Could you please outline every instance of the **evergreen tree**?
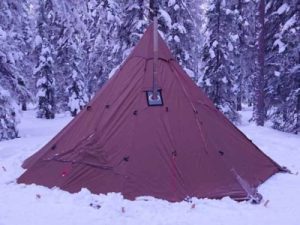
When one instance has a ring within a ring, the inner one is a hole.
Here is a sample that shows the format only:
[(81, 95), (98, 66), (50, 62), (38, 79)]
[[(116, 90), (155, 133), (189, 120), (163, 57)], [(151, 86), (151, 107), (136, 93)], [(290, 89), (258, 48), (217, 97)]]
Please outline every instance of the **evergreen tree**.
[(209, 2), (207, 14), (208, 21), (207, 28), (207, 35), (208, 37), (203, 50), (204, 74), (202, 84), (204, 90), (215, 104), (217, 108), (223, 112), (231, 121), (238, 121), (239, 117), (236, 111), (236, 94), (234, 88), (235, 78), (232, 71), (234, 63), (232, 55), (234, 49), (232, 44), (236, 36), (235, 30), (232, 26), (232, 22), (234, 21), (234, 17), (233, 13), (230, 9), (229, 3), (219, 0), (213, 0)]
[(267, 41), (266, 56), (266, 74), (267, 78), (266, 91), (266, 103), (269, 116), (273, 123), (273, 127), (280, 130), (297, 133), (300, 131), (300, 49), (300, 44), (299, 40), (300, 34), (300, 7), (299, 2), (295, 0), (293, 1), (282, 0), (277, 2), (269, 1), (267, 2), (268, 32), (266, 36)]
[(256, 5), (253, 1), (241, 0), (232, 0), (230, 9), (227, 9), (227, 13), (232, 15), (233, 20), (231, 25), (233, 29), (232, 33), (230, 35), (230, 42), (228, 46), (231, 51), (230, 57), (233, 63), (230, 67), (231, 67), (231, 72), (234, 78), (234, 91), (237, 97), (236, 102), (236, 110), (241, 112), (242, 108), (242, 103), (246, 103), (251, 104), (253, 100), (252, 98), (253, 94), (253, 73), (254, 75), (256, 49), (255, 46), (255, 21), (253, 16), (256, 12)]
[(118, 48), (119, 52), (117, 55), (121, 56), (121, 61), (125, 59), (129, 54), (131, 52), (132, 48), (138, 41), (141, 37), (146, 28), (149, 23), (147, 16), (149, 10), (149, 6), (146, 1), (142, 0), (124, 0), (121, 5), (124, 11), (121, 18), (122, 22), (119, 29), (118, 34), (119, 42), (119, 46)]
[(5, 140), (12, 139), (18, 137), (18, 132), (16, 128), (16, 114), (15, 110), (12, 106), (11, 96), (9, 92), (3, 88), (0, 83), (0, 141)]
[(68, 86), (67, 91), (69, 97), (68, 98), (68, 104), (69, 110), (72, 116), (76, 116), (76, 115), (86, 104), (88, 100), (87, 94), (86, 94), (85, 90), (85, 86), (81, 78), (77, 72), (75, 71), (73, 71), (72, 79), (72, 83)]
[(38, 101), (38, 108), (37, 117), (40, 118), (53, 119), (55, 116), (55, 91), (54, 87), (55, 83), (53, 73), (52, 67), (53, 61), (49, 47), (47, 47), (43, 44), (42, 46), (39, 64), (35, 71), (35, 75), (38, 79), (37, 80), (36, 87), (38, 91), (36, 97), (37, 95)]
[[(56, 88), (56, 103), (57, 111), (70, 111), (71, 115), (75, 116), (82, 106), (86, 103), (86, 98), (84, 103), (75, 104), (76, 99), (83, 100), (85, 95), (82, 91), (84, 91), (84, 84), (81, 91), (78, 91), (77, 88), (84, 78), (80, 76), (79, 65), (80, 61), (85, 59), (82, 56), (82, 51), (81, 47), (82, 41), (79, 29), (78, 25), (77, 27), (78, 20), (77, 16), (68, 16), (76, 13), (68, 2), (62, 2), (56, 7), (55, 16), (55, 21), (57, 29), (55, 34), (57, 41), (52, 46), (54, 45), (55, 52), (54, 65), (53, 66), (56, 82), (58, 84)], [(72, 90), (76, 90), (75, 96)]]
[(86, 87), (88, 97), (91, 98), (98, 89), (106, 82), (111, 71), (115, 67), (120, 63), (122, 59), (120, 55), (121, 53), (118, 34), (121, 21), (120, 19), (122, 11), (120, 7), (120, 1), (109, 0), (103, 1), (90, 0), (79, 3), (79, 7), (76, 7), (77, 3), (76, 1), (73, 12), (76, 18), (74, 26), (76, 30), (74, 33), (76, 37), (78, 49), (76, 49), (78, 60), (78, 69), (80, 75), (86, 79), (83, 82)]
[(38, 104), (38, 108), (37, 117), (40, 118), (53, 119), (55, 116), (55, 88), (54, 65), (53, 52), (54, 52), (52, 43), (56, 41), (58, 37), (54, 36), (56, 26), (52, 26), (55, 21), (55, 13), (53, 10), (53, 4), (52, 0), (39, 0), (39, 13), (37, 27), (38, 25), (38, 38), (39, 40), (35, 50), (39, 56), (37, 65), (34, 71), (34, 77), (37, 79), (36, 84)]
[(121, 49), (120, 41), (121, 37), (118, 36), (119, 32), (121, 28), (121, 20), (122, 12), (120, 9), (120, 2), (111, 0), (109, 1), (105, 1), (100, 4), (100, 15), (97, 22), (101, 28), (101, 32), (97, 33), (96, 38), (94, 44), (94, 51), (91, 58), (95, 59), (97, 71), (94, 72), (99, 76), (96, 83), (98, 90), (107, 81), (111, 72), (122, 62), (122, 58), (120, 54), (120, 47)]
[(0, 140), (7, 139), (11, 139), (17, 137), (18, 134), (16, 124), (19, 107), (17, 104), (24, 104), (26, 102), (31, 100), (31, 96), (28, 89), (28, 85), (26, 85), (26, 68), (23, 63), (28, 62), (26, 55), (26, 42), (24, 37), (26, 28), (28, 28), (26, 24), (27, 20), (26, 9), (26, 2), (18, 3), (20, 2), (4, 0), (0, 2), (0, 82)]
[(5, 0), (0, 2), (0, 18), (1, 22), (0, 27), (0, 77), (5, 88), (12, 94), (12, 98), (15, 98), (18, 103), (20, 103), (23, 101), (30, 100), (30, 95), (26, 85), (26, 80), (24, 77), (26, 71), (23, 64), (26, 60), (26, 44), (23, 29), (28, 29), (28, 27), (24, 25), (23, 28), (21, 25), (25, 24), (27, 20), (26, 17), (27, 17), (25, 9), (26, 5), (25, 3), (19, 4), (15, 1), (9, 1)]
[(203, 35), (200, 33), (202, 21), (201, 14), (201, 1), (197, 0), (165, 0), (160, 2), (159, 9), (159, 23), (161, 31), (165, 34), (165, 40), (166, 40), (173, 54), (191, 77), (196, 81), (199, 75), (199, 71), (200, 53), (202, 45), (202, 39)]

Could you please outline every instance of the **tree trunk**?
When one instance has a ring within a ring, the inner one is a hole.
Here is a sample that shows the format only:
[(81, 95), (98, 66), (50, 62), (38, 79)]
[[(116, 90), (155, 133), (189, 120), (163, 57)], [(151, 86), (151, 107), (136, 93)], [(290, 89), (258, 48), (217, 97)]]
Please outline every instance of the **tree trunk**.
[(26, 101), (23, 101), (22, 104), (22, 111), (27, 111), (27, 106)]
[[(216, 2), (217, 22), (217, 35), (216, 39), (219, 44), (220, 42), (220, 29), (221, 5), (221, 1), (219, 0)], [(219, 79), (218, 79), (215, 85), (215, 91), (213, 101), (214, 103), (217, 107), (219, 109), (221, 104), (220, 87), (219, 88), (220, 84)], [(216, 54), (216, 68), (214, 72), (214, 73), (218, 73), (218, 75), (221, 75), (218, 71), (222, 65), (221, 63), (220, 54), (221, 50), (220, 49), (220, 44), (217, 45)]]
[(242, 97), (241, 92), (239, 92), (237, 98), (237, 103), (236, 110), (238, 111), (242, 111)]
[(22, 111), (27, 111), (27, 106), (26, 101), (24, 96), (22, 96), (20, 100), (21, 108)]
[(149, 15), (149, 20), (152, 21), (153, 21), (153, 19), (156, 15), (157, 17), (157, 11), (158, 9), (156, 4), (156, 0), (149, 0), (149, 6), (150, 10)]
[[(246, 52), (242, 51), (245, 49), (243, 48), (245, 43), (243, 37), (244, 37), (242, 24), (240, 22), (238, 25), (238, 29), (240, 45), (240, 52), (239, 63), (240, 67), (239, 69), (238, 86), (236, 104), (236, 110), (238, 111), (242, 111), (243, 90), (244, 71), (244, 66), (245, 66), (244, 62), (244, 58), (241, 56)], [(242, 0), (240, 0), (238, 1), (238, 5), (237, 7), (240, 13), (241, 16), (242, 14), (243, 7), (242, 3)]]
[[(296, 106), (296, 110), (297, 120), (295, 130), (296, 130), (295, 132), (296, 134), (300, 133), (300, 93), (298, 92), (297, 96), (296, 94), (297, 101)], [(296, 81), (296, 84), (298, 84), (297, 87), (298, 88), (300, 89), (300, 81), (299, 77)], [(298, 64), (300, 64), (300, 53), (299, 51), (298, 58)]]
[(264, 74), (265, 60), (265, 0), (260, 0), (259, 7), (259, 16), (260, 32), (258, 40), (258, 69), (256, 79), (255, 102), (256, 106), (255, 113), (255, 120), (257, 125), (260, 126), (264, 126), (265, 116), (264, 92), (265, 80)]

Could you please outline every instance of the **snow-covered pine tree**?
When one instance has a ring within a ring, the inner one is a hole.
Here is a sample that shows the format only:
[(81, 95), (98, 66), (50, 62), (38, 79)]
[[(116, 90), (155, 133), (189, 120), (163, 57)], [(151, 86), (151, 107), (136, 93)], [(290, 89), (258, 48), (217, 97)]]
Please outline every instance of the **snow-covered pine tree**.
[(38, 62), (34, 70), (34, 76), (36, 79), (36, 88), (37, 92), (36, 96), (38, 100), (38, 106), (37, 117), (40, 118), (53, 119), (55, 116), (56, 107), (55, 100), (55, 88), (54, 65), (53, 52), (54, 52), (52, 43), (55, 42), (57, 37), (54, 36), (54, 32), (55, 26), (52, 26), (55, 20), (55, 13), (53, 9), (53, 4), (52, 0), (39, 0), (38, 17), (38, 21), (37, 25), (38, 31), (38, 36), (36, 39), (35, 52), (38, 56)]
[(80, 66), (80, 70), (85, 78), (85, 82), (87, 87), (87, 93), (90, 99), (92, 97), (98, 88), (98, 82), (100, 78), (98, 59), (99, 58), (95, 52), (95, 43), (98, 34), (101, 38), (101, 34), (100, 36), (102, 26), (98, 26), (100, 25), (101, 10), (101, 6), (100, 1), (94, 0), (89, 0), (87, 1), (79, 1), (79, 9), (76, 4), (74, 7), (78, 12), (79, 18), (80, 19), (76, 22), (81, 21), (81, 32), (78, 33), (80, 42), (79, 45), (81, 46), (82, 50), (81, 54), (79, 54), (81, 59)]
[(164, 34), (167, 42), (172, 52), (176, 57), (179, 62), (193, 79), (197, 81), (199, 75), (200, 55), (203, 39), (203, 35), (201, 35), (201, 26), (203, 22), (201, 15), (202, 10), (201, 5), (201, 1), (197, 0), (165, 0), (163, 1), (159, 1), (159, 21), (160, 29)]
[(293, 0), (294, 1), (281, 0), (279, 1), (267, 1), (266, 11), (267, 23), (267, 28), (266, 41), (267, 45), (266, 50), (266, 71), (265, 71), (267, 79), (266, 90), (266, 106), (268, 110), (268, 114), (273, 123), (273, 127), (280, 130), (297, 133), (300, 132), (300, 49), (300, 8), (299, 1)]
[(85, 83), (83, 82), (84, 78), (79, 69), (80, 61), (84, 61), (85, 59), (82, 55), (82, 36), (80, 28), (82, 27), (82, 21), (80, 21), (77, 10), (74, 10), (74, 5), (69, 2), (59, 2), (53, 1), (54, 16), (52, 24), (56, 28), (52, 31), (56, 41), (52, 42), (53, 37), (50, 37), (50, 42), (54, 51), (53, 74), (55, 74), (56, 86), (56, 107), (57, 111), (70, 111), (71, 115), (75, 116), (84, 105), (86, 104), (87, 100), (85, 92)]
[(73, 70), (72, 80), (71, 78), (72, 83), (68, 86), (67, 90), (68, 94), (68, 107), (70, 112), (72, 116), (76, 116), (79, 111), (85, 106), (88, 101), (88, 97), (86, 93), (85, 86), (85, 85), (82, 78), (78, 73), (77, 71)]
[(26, 38), (23, 36), (27, 33), (23, 29), (28, 29), (28, 25), (25, 23), (28, 21), (28, 17), (27, 13), (25, 9), (26, 5), (26, 2), (20, 4), (16, 1), (9, 1), (5, 0), (0, 2), (0, 18), (1, 22), (0, 27), (0, 68), (0, 74), (5, 82), (7, 83), (5, 87), (12, 94), (12, 98), (15, 98), (16, 102), (20, 104), (30, 100), (30, 95), (25, 77), (27, 70), (25, 64), (29, 61), (26, 57), (27, 47)]
[(100, 28), (100, 32), (97, 33), (95, 37), (92, 58), (95, 62), (95, 74), (98, 78), (97, 79), (96, 85), (97, 91), (107, 81), (112, 70), (114, 70), (122, 61), (122, 56), (120, 53), (120, 42), (121, 37), (118, 36), (120, 29), (122, 12), (121, 7), (121, 1), (110, 0), (108, 1), (103, 1), (99, 6), (99, 17), (96, 22)]
[(94, 94), (106, 81), (111, 70), (120, 63), (121, 59), (118, 55), (121, 51), (119, 49), (120, 47), (117, 35), (118, 35), (118, 28), (121, 22), (120, 18), (122, 11), (120, 6), (121, 2), (114, 0), (107, 0), (103, 1), (95, 0), (90, 0), (86, 1), (75, 1), (73, 4), (74, 24), (71, 25), (76, 29), (75, 34), (78, 46), (77, 53), (79, 60), (78, 68), (80, 76), (84, 77), (84, 84), (89, 100)]
[(230, 67), (231, 69), (231, 73), (234, 78), (234, 90), (237, 96), (236, 103), (236, 110), (238, 111), (242, 110), (242, 103), (248, 103), (248, 104), (252, 102), (253, 88), (253, 84), (252, 84), (255, 65), (255, 59), (256, 49), (254, 48), (255, 44), (255, 23), (254, 16), (256, 12), (256, 5), (254, 2), (245, 0), (232, 0), (230, 9), (227, 10), (227, 13), (232, 15), (232, 23), (233, 31), (231, 31), (230, 38), (228, 44), (229, 49), (231, 53), (229, 58), (232, 58), (233, 63)]
[(204, 75), (201, 83), (204, 90), (219, 110), (220, 110), (232, 121), (236, 122), (239, 120), (239, 116), (236, 111), (236, 94), (234, 88), (235, 78), (232, 72), (232, 67), (234, 64), (232, 53), (233, 48), (232, 41), (235, 37), (236, 33), (234, 32), (238, 29), (232, 28), (234, 16), (230, 8), (230, 2), (218, 0), (210, 0), (208, 5), (207, 18), (208, 19), (207, 26), (207, 39), (203, 51)]
[(16, 128), (16, 113), (14, 108), (12, 105), (12, 98), (9, 92), (3, 88), (0, 83), (0, 141), (5, 140), (12, 139), (18, 137), (18, 132)]
[[(279, 76), (281, 67), (281, 62), (278, 62), (279, 53), (283, 52), (283, 45), (280, 38), (275, 42), (276, 37), (275, 36), (279, 29), (281, 22), (285, 20), (286, 16), (285, 12), (278, 14), (277, 11), (282, 4), (284, 0), (280, 0), (278, 1), (265, 1), (266, 6), (265, 7), (265, 31), (264, 35), (263, 40), (265, 44), (264, 49), (265, 58), (264, 63), (264, 81), (265, 79), (264, 95), (265, 115), (269, 108), (270, 108), (274, 105), (280, 104), (281, 97), (276, 94), (277, 90), (276, 89), (279, 84), (280, 80)], [(280, 43), (279, 50), (275, 45)]]
[(122, 22), (118, 32), (119, 42), (119, 47), (117, 55), (121, 56), (121, 61), (125, 59), (129, 54), (131, 52), (132, 48), (137, 42), (141, 37), (146, 28), (149, 23), (147, 16), (149, 12), (149, 5), (147, 1), (143, 0), (123, 0), (121, 6), (123, 9), (123, 13), (121, 18), (120, 18)]
[(18, 105), (30, 100), (30, 95), (25, 77), (26, 73), (23, 63), (28, 61), (25, 54), (26, 50), (26, 42), (25, 42), (23, 29), (27, 18), (25, 7), (26, 7), (26, 2), (21, 2), (4, 0), (0, 2), (0, 82), (0, 140), (13, 138), (17, 137), (17, 131), (16, 124), (19, 107)]
[[(17, 3), (19, 9), (16, 13), (20, 18), (18, 22), (14, 21), (17, 23), (19, 28), (17, 40), (17, 45), (20, 50), (21, 54), (21, 58), (16, 61), (16, 66), (19, 70), (22, 75), (26, 89), (29, 94), (30, 95), (22, 96), (18, 103), (21, 104), (23, 111), (27, 110), (27, 104), (34, 101), (34, 92), (35, 94), (34, 88), (35, 88), (33, 76), (33, 69), (36, 64), (35, 58), (32, 54), (33, 48), (33, 43), (36, 32), (36, 27), (34, 26), (35, 20), (33, 20), (33, 12), (32, 5), (29, 3), (33, 0), (29, 1), (24, 1)], [(15, 21), (15, 16), (13, 16)]]
[(34, 74), (37, 79), (36, 85), (37, 91), (38, 106), (37, 117), (40, 118), (53, 119), (55, 116), (55, 81), (53, 73), (53, 60), (51, 55), (51, 51), (49, 47), (45, 45), (46, 40), (45, 39), (43, 44), (42, 44), (39, 62)]
[(266, 46), (266, 4), (265, 0), (258, 0), (257, 3), (258, 3), (257, 7), (258, 11), (257, 16), (257, 47), (258, 49), (256, 65), (256, 70), (254, 80), (255, 89), (254, 98), (254, 103), (253, 118), (258, 126), (264, 126), (266, 118), (265, 94), (266, 77), (265, 74)]
[(239, 33), (241, 32), (239, 40), (241, 50), (240, 55), (241, 59), (240, 63), (241, 71), (241, 76), (237, 78), (237, 92), (238, 96), (237, 105), (241, 105), (242, 102), (248, 104), (248, 106), (253, 106), (255, 98), (255, 79), (257, 64), (257, 17), (254, 15), (257, 15), (258, 11), (257, 1), (238, 0), (238, 6), (240, 13), (241, 19), (241, 23), (239, 23)]

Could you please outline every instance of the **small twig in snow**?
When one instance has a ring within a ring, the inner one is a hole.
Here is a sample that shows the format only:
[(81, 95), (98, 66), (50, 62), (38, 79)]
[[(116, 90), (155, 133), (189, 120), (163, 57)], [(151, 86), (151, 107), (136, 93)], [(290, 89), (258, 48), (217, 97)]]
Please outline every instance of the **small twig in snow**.
[(267, 206), (270, 201), (268, 200), (264, 203), (264, 207), (268, 207)]

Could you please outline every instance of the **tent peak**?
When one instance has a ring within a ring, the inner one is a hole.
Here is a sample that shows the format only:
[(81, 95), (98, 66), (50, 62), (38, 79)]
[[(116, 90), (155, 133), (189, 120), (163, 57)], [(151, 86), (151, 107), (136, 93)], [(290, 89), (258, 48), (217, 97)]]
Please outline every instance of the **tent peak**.
[[(140, 40), (137, 44), (131, 55), (131, 57), (141, 57), (147, 59), (154, 59), (154, 43), (153, 39), (154, 35), (154, 22), (151, 22), (144, 34)], [(162, 59), (167, 61), (172, 59), (174, 58), (172, 54), (167, 45), (159, 33), (158, 31), (157, 34), (157, 45), (159, 50), (158, 53), (158, 59)]]

